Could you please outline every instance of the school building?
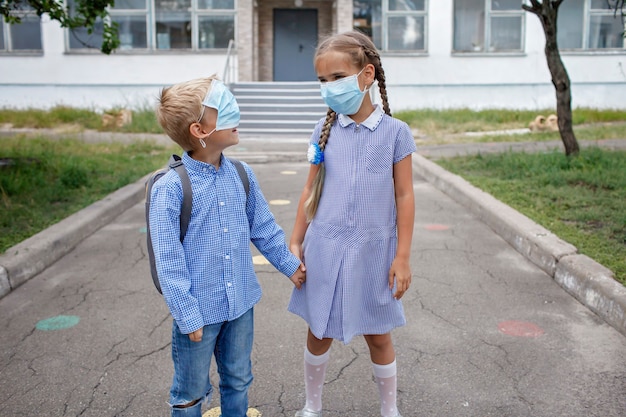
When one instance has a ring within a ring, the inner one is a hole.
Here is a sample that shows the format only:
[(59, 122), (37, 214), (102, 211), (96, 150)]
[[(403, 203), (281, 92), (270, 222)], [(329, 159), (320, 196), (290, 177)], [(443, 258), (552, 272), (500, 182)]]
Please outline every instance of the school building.
[[(371, 37), (381, 52), (392, 110), (416, 108), (555, 108), (555, 95), (544, 53), (545, 38), (538, 17), (521, 9), (522, 0), (116, 0), (109, 17), (119, 25), (121, 47), (110, 55), (99, 53), (102, 30), (90, 34), (85, 30), (68, 31), (47, 17), (22, 12), (23, 22), (18, 25), (0, 24), (0, 107), (23, 108), (47, 108), (60, 104), (98, 109), (153, 106), (160, 87), (181, 81), (216, 73), (236, 90), (237, 85), (253, 85), (257, 90), (274, 85), (303, 85), (317, 89), (312, 57), (318, 40), (328, 34), (354, 29), (361, 30)], [(609, 8), (610, 0), (565, 0), (561, 7), (558, 29), (561, 55), (572, 80), (573, 107), (626, 108), (626, 55), (623, 17)]]

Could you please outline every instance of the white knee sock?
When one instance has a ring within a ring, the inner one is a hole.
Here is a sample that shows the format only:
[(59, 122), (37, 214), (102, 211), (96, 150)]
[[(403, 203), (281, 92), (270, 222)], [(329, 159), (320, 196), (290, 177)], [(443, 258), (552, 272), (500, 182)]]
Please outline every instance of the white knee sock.
[(326, 370), (329, 360), (330, 350), (319, 356), (314, 355), (305, 347), (304, 358), (304, 372), (305, 378), (306, 404), (305, 408), (311, 411), (318, 412), (322, 410), (322, 394)]
[(397, 404), (397, 376), (396, 363), (395, 359), (392, 363), (385, 365), (372, 364), (374, 375), (378, 386), (381, 408), (381, 417), (395, 417), (398, 415)]

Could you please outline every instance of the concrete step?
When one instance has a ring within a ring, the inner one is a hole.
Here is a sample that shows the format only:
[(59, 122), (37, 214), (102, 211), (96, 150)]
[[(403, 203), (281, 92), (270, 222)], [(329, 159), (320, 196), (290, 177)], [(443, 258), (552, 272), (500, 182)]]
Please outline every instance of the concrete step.
[(312, 114), (312, 113), (317, 114), (325, 115), (328, 107), (316, 105), (308, 105), (304, 104), (300, 105), (297, 104), (291, 105), (279, 103), (274, 104), (270, 103), (244, 103), (239, 106), (241, 111), (245, 111), (247, 113), (283, 113)]
[(245, 110), (241, 112), (241, 118), (247, 120), (294, 120), (298, 119), (306, 121), (317, 121), (326, 115), (320, 112), (296, 112), (266, 111), (268, 112), (250, 111)]
[(247, 134), (269, 135), (274, 134), (310, 134), (318, 120), (326, 115), (327, 108), (319, 92), (319, 83), (315, 82), (247, 82), (232, 84), (231, 88), (238, 102), (241, 114), (240, 132)]
[(286, 138), (300, 137), (308, 139), (312, 133), (312, 129), (299, 128), (280, 128), (276, 127), (268, 128), (252, 127), (254, 128), (243, 127), (239, 127), (238, 130), (242, 135), (249, 136), (253, 136), (257, 135), (262, 136), (269, 136), (271, 135), (282, 136)]
[(280, 129), (304, 129), (312, 132), (317, 120), (258, 120), (246, 121), (242, 118), (238, 129), (259, 129), (263, 130)]

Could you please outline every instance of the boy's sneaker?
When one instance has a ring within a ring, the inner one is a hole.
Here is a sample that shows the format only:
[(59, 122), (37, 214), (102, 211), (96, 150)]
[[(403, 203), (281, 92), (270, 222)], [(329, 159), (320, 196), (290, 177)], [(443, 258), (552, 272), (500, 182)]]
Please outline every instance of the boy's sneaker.
[(322, 417), (322, 412), (321, 410), (317, 412), (311, 411), (305, 408), (301, 410), (296, 412), (295, 417)]

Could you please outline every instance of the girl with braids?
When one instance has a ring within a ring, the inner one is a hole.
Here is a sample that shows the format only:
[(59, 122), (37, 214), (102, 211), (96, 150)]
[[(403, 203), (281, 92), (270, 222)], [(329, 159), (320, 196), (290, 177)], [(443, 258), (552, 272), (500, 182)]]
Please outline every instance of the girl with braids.
[[(322, 391), (332, 340), (336, 339), (346, 344), (355, 336), (363, 334), (369, 348), (373, 370), (379, 390), (382, 417), (400, 417), (396, 404), (396, 361), (390, 331), (406, 323), (400, 299), (409, 287), (411, 280), (409, 260), (414, 218), (414, 202), (411, 155), (416, 149), (410, 129), (405, 123), (391, 117), (387, 96), (385, 77), (378, 52), (369, 38), (359, 32), (348, 32), (329, 37), (318, 46), (314, 60), (315, 69), (321, 84), (321, 94), (329, 108), (326, 118), (321, 120), (314, 129), (308, 154), (311, 163), (309, 175), (300, 199), (294, 228), (290, 241), (290, 248), (307, 266), (307, 280), (298, 291), (292, 294), (288, 310), (304, 318), (309, 327), (304, 358), (306, 404), (295, 417), (322, 417)], [(368, 92), (376, 80), (382, 100), (382, 106), (373, 104)]]

